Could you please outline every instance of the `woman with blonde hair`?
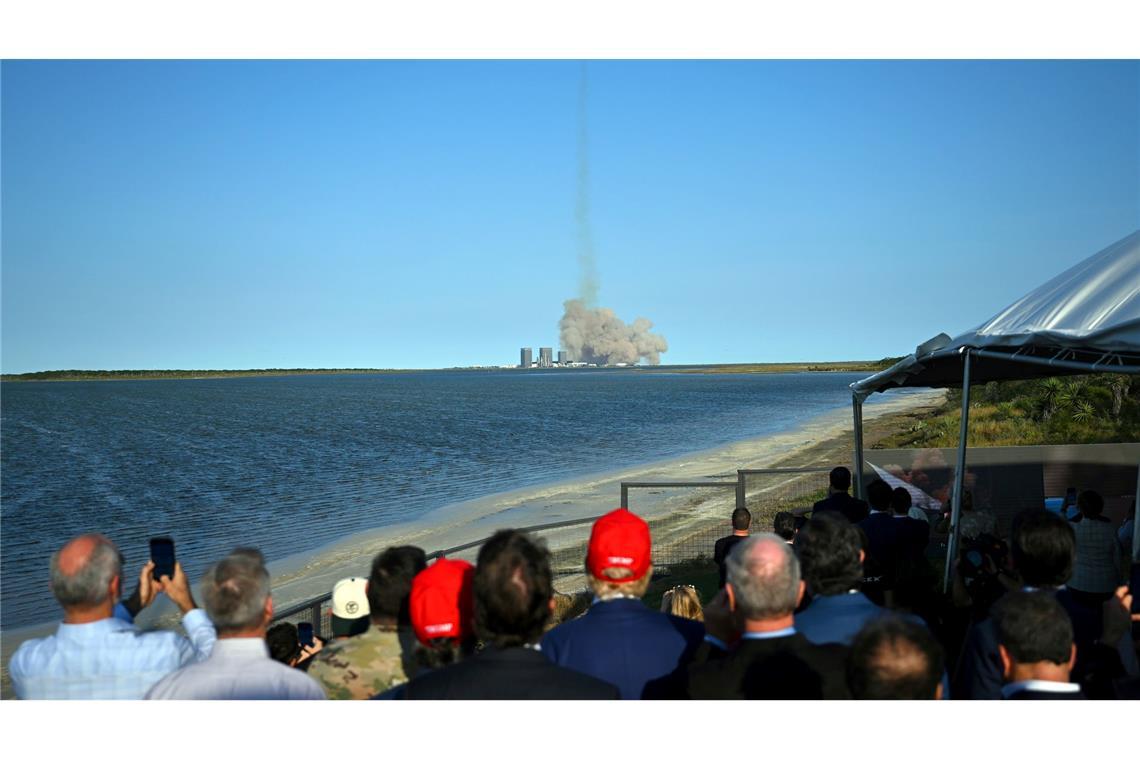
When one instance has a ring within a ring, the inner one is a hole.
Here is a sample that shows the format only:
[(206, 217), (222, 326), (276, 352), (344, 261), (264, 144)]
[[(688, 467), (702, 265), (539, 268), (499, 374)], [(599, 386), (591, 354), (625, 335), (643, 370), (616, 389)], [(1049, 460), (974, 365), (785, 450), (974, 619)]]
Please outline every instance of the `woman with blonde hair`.
[(661, 612), (696, 621), (704, 621), (704, 616), (700, 598), (694, 586), (690, 585), (678, 585), (666, 592), (662, 598)]

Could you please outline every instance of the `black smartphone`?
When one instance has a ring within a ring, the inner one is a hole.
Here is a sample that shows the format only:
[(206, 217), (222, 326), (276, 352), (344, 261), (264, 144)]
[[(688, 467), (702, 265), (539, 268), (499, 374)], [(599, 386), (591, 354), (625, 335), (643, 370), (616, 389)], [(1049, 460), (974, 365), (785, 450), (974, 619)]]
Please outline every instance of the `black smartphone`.
[(175, 570), (175, 556), (173, 539), (167, 536), (150, 538), (150, 556), (155, 565), (151, 576), (158, 581), (164, 575), (172, 578)]
[(303, 622), (298, 624), (298, 638), (302, 647), (312, 646), (314, 642), (313, 624), (310, 623)]

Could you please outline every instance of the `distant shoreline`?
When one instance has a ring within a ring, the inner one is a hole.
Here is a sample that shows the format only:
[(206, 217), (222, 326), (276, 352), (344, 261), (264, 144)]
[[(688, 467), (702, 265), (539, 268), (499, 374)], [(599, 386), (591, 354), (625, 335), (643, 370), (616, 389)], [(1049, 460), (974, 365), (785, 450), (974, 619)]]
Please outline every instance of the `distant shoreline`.
[[(515, 367), (474, 366), (468, 367), (406, 369), (353, 368), (319, 368), (212, 370), (60, 370), (0, 375), (0, 382), (115, 381), (122, 380), (218, 379), (241, 377), (350, 374), (392, 374), (429, 371), (536, 371)], [(896, 360), (885, 359), (877, 361), (762, 363), (698, 365), (684, 365), (577, 367), (554, 368), (560, 371), (572, 371), (588, 369), (592, 371), (621, 369), (651, 372), (676, 372), (692, 374), (780, 373), (785, 372), (875, 372), (889, 367)]]

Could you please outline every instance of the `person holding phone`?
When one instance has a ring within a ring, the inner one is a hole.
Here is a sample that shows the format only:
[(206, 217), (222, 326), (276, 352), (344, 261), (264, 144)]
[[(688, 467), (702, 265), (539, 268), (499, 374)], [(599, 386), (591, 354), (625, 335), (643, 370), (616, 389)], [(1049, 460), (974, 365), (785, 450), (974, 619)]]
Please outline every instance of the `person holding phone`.
[[(24, 642), (10, 659), (9, 669), (16, 697), (23, 699), (141, 699), (154, 684), (168, 674), (184, 666), (208, 658), (216, 641), (216, 632), (208, 617), (196, 605), (181, 566), (174, 562), (171, 572), (154, 579), (155, 562), (149, 560), (141, 570), (137, 589), (126, 602), (120, 602), (123, 557), (113, 542), (101, 534), (85, 534), (72, 539), (53, 555), (51, 562), (51, 589), (64, 611), (64, 619), (54, 635)], [(139, 611), (149, 606), (160, 593), (165, 593), (179, 609), (186, 637), (172, 631), (142, 632), (132, 622)]]

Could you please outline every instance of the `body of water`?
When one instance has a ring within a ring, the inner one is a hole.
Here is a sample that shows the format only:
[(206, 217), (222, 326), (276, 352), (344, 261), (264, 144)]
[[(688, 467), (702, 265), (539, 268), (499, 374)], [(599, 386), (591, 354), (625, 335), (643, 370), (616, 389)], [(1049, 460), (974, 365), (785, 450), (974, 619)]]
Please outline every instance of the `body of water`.
[(417, 518), (439, 507), (500, 492), (626, 467), (794, 428), (812, 417), (850, 404), (848, 385), (863, 374), (829, 373), (709, 375), (606, 370), (556, 371), (446, 371), (360, 375), (256, 377), (230, 379), (43, 383), (5, 383), (0, 401), (2, 625), (5, 629), (59, 618), (47, 585), (49, 556), (68, 538), (87, 531), (105, 532), (122, 548), (127, 562), (125, 591), (135, 588), (134, 574), (147, 557), (149, 536), (174, 535), (179, 560), (195, 581), (208, 564), (239, 544), (259, 546), (271, 560), (310, 550), (354, 533)]

